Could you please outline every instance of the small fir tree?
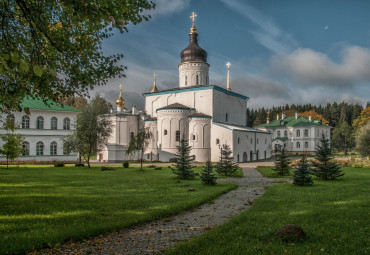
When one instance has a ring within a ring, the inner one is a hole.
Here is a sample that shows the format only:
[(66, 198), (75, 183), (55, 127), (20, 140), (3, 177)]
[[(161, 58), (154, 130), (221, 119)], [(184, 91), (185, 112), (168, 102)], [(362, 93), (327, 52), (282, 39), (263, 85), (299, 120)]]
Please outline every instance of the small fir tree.
[(172, 172), (177, 175), (179, 179), (190, 179), (194, 178), (195, 175), (193, 169), (192, 171), (193, 166), (191, 165), (192, 157), (190, 156), (191, 146), (189, 146), (188, 141), (185, 137), (185, 134), (183, 134), (178, 147), (177, 145), (177, 154), (175, 154), (175, 160), (174, 158), (175, 164), (173, 169), (172, 167)]
[(306, 157), (303, 156), (296, 166), (295, 169), (293, 179), (293, 184), (301, 186), (308, 186), (313, 185), (313, 181), (311, 175), (310, 177), (311, 172), (310, 165), (307, 161)]
[(288, 159), (288, 157), (285, 151), (285, 149), (282, 149), (281, 153), (277, 156), (277, 160), (273, 163), (275, 163), (275, 167), (273, 169), (277, 174), (282, 176), (287, 175), (289, 175), (290, 171), (290, 167), (289, 166), (290, 162)]
[(8, 169), (9, 160), (13, 160), (21, 156), (24, 151), (24, 149), (22, 146), (24, 141), (24, 137), (20, 134), (16, 134), (15, 132), (18, 128), (19, 127), (15, 125), (14, 120), (12, 120), (8, 119), (5, 124), (4, 129), (8, 132), (0, 137), (2, 139), (4, 143), (2, 149), (0, 149), (0, 154), (2, 154), (6, 156), (7, 167)]
[(332, 161), (332, 157), (330, 157), (331, 153), (331, 150), (328, 137), (327, 139), (323, 133), (319, 144), (316, 148), (316, 161), (313, 161), (312, 164), (313, 168), (312, 169), (314, 175), (324, 180), (333, 180), (344, 175), (341, 170), (341, 166), (337, 163)]
[(212, 163), (209, 161), (207, 161), (202, 172), (200, 177), (202, 181), (203, 184), (210, 185), (216, 185), (217, 183), (216, 181), (217, 177), (216, 177), (214, 172)]
[(232, 151), (229, 145), (223, 144), (224, 145), (220, 146), (220, 159), (216, 166), (216, 172), (225, 176), (229, 176), (235, 173), (239, 167), (238, 164), (237, 164), (233, 162), (233, 157), (231, 157)]

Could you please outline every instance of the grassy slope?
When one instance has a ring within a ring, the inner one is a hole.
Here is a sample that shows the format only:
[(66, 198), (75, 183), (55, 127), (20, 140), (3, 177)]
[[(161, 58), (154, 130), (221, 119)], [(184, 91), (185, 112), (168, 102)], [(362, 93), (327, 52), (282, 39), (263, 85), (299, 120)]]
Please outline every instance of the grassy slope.
[[(167, 167), (157, 170), (150, 168), (141, 171), (136, 168), (116, 168), (116, 171), (101, 171), (98, 167), (90, 169), (83, 167), (65, 167), (61, 168), (47, 167), (40, 167), (20, 168), (14, 167), (9, 170), (0, 167), (0, 254), (13, 253), (19, 253), (48, 245), (52, 245), (72, 238), (77, 239), (127, 227), (131, 225), (161, 217), (165, 217), (193, 207), (217, 196), (235, 187), (235, 185), (223, 183), (212, 187), (202, 185), (198, 177), (194, 180), (177, 183), (174, 176)], [(189, 184), (196, 189), (196, 192), (188, 192), (184, 184)]]
[[(316, 179), (313, 187), (299, 187), (289, 183), (275, 185), (269, 188), (262, 198), (256, 201), (252, 208), (229, 222), (212, 230), (190, 242), (181, 245), (174, 250), (168, 252), (165, 254), (370, 254), (370, 205), (369, 201), (370, 185), (370, 168), (344, 168), (345, 176), (338, 180), (325, 182)], [(296, 243), (285, 243), (275, 240), (274, 236), (278, 229), (286, 224), (296, 224), (303, 227), (308, 236), (305, 241)]]

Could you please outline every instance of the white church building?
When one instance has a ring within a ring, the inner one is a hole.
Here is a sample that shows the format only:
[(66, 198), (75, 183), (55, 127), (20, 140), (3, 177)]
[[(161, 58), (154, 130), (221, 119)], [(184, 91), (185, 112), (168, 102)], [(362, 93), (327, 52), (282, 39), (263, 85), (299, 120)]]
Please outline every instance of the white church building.
[[(209, 84), (209, 64), (207, 60), (207, 52), (198, 45), (198, 34), (194, 22), (195, 16), (193, 12), (193, 25), (190, 30), (190, 37), (189, 44), (181, 53), (181, 62), (179, 66), (179, 84), (178, 88), (158, 91), (155, 81), (151, 92), (144, 94), (145, 100), (145, 112), (137, 111), (134, 107), (131, 111), (124, 108), (124, 102), (121, 93), (117, 101), (117, 111), (108, 115), (114, 123), (113, 133), (109, 140), (105, 150), (99, 156), (100, 161), (121, 161), (127, 159), (126, 150), (131, 138), (142, 128), (148, 128), (153, 135), (146, 153), (145, 159), (167, 161), (173, 158), (183, 134), (188, 138), (189, 144), (192, 148), (191, 153), (196, 161), (201, 162), (210, 161), (219, 161), (220, 147), (223, 143), (229, 145), (233, 152), (234, 161), (241, 162), (270, 158), (272, 150), (272, 133), (246, 126), (247, 121), (246, 116), (248, 97), (232, 91), (230, 85), (229, 72), (227, 79), (227, 88)], [(231, 63), (227, 63), (228, 69)]]

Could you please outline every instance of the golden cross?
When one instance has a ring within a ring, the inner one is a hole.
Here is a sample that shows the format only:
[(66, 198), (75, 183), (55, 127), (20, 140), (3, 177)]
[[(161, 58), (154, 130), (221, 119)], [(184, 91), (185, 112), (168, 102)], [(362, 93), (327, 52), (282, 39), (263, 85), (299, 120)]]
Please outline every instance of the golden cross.
[(193, 15), (189, 17), (192, 19), (192, 22), (194, 26), (195, 18), (195, 17), (198, 15), (193, 12), (192, 14)]
[(231, 63), (229, 62), (227, 62), (226, 65), (228, 68), (229, 70)]
[(153, 74), (154, 80), (155, 81), (156, 81), (156, 77), (157, 77), (156, 73)]
[(122, 84), (120, 84), (120, 85), (119, 88), (120, 86), (120, 91), (122, 91)]

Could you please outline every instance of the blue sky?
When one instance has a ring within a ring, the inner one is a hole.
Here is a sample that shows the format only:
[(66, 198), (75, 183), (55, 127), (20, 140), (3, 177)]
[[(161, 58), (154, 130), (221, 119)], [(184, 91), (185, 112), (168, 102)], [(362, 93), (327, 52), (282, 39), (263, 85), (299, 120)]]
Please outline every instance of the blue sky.
[(118, 97), (120, 82), (124, 87), (124, 97), (129, 107), (133, 104), (143, 108), (142, 93), (149, 92), (153, 84), (153, 72), (157, 73), (157, 85), (160, 90), (178, 87), (178, 65), (180, 61), (180, 53), (188, 44), (191, 21), (189, 17), (193, 11), (198, 15), (195, 22), (199, 36), (199, 45), (208, 52), (208, 62), (210, 66), (210, 83), (226, 87), (226, 62), (230, 60), (231, 89), (250, 98), (248, 105), (252, 108), (267, 107), (274, 105), (297, 103), (325, 104), (332, 101), (365, 104), (370, 100), (370, 1), (358, 0), (312, 0), (308, 1), (290, 0), (267, 0), (261, 1), (228, 0), (156, 0), (157, 8), (150, 12), (152, 19), (148, 22), (128, 26), (129, 33), (117, 34), (103, 43), (106, 54), (121, 53), (125, 55), (121, 63), (127, 67), (126, 79), (112, 79), (107, 86), (95, 88), (94, 93), (99, 93), (112, 102)]

